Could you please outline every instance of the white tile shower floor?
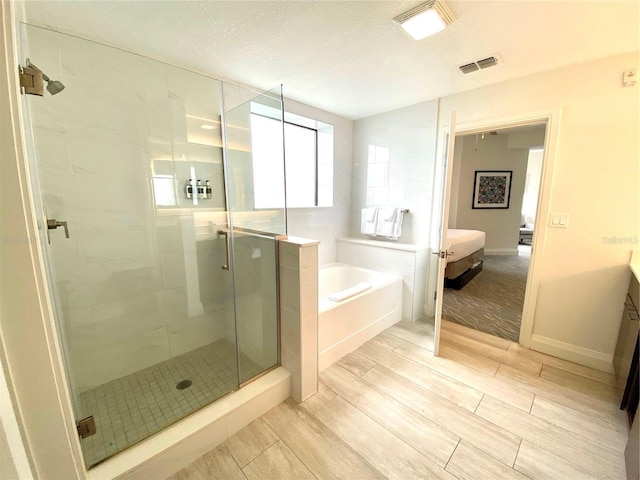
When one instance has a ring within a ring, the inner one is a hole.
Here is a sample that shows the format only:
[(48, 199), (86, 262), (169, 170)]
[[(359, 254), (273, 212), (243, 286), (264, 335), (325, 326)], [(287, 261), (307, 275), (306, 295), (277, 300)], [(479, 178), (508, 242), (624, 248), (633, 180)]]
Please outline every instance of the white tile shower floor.
[[(96, 434), (81, 441), (86, 465), (90, 467), (225, 395), (238, 387), (235, 345), (225, 340), (221, 340), (86, 391), (80, 394), (80, 411), (83, 417), (93, 415), (96, 425)], [(240, 357), (243, 375), (254, 376), (264, 370), (241, 352)], [(176, 389), (177, 383), (188, 379), (193, 383), (187, 388), (182, 390)]]

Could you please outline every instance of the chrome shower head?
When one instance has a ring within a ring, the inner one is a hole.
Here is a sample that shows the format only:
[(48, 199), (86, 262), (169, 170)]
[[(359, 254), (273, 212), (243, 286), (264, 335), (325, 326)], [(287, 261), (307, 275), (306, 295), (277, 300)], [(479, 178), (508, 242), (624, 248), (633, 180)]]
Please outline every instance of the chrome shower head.
[(26, 63), (28, 67), (33, 68), (37, 70), (42, 74), (42, 78), (47, 82), (47, 90), (51, 95), (55, 95), (63, 90), (65, 86), (61, 81), (52, 80), (41, 70), (27, 59)]
[(65, 88), (65, 86), (62, 82), (54, 80), (48, 80), (44, 79), (47, 81), (47, 85), (46, 89), (51, 95), (55, 95), (61, 91)]

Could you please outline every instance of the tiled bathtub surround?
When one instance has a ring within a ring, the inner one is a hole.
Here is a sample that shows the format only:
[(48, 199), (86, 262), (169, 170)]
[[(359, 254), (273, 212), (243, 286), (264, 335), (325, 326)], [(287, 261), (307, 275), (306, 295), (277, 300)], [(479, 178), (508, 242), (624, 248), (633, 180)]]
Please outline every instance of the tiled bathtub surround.
[(368, 206), (394, 205), (404, 209), (410, 209), (410, 213), (404, 217), (402, 236), (399, 241), (410, 244), (423, 244), (428, 242), (430, 232), (436, 145), (438, 100), (433, 100), (354, 121), (353, 129), (353, 157), (351, 217), (351, 236), (358, 238), (366, 238), (360, 231), (361, 209)]
[[(334, 363), (352, 352), (390, 326), (400, 321), (402, 317), (402, 279), (398, 276), (364, 269), (338, 263), (322, 265), (319, 269), (319, 303), (318, 328), (319, 371), (323, 371)], [(337, 302), (328, 299), (338, 292), (352, 288), (361, 282), (369, 283), (370, 287), (361, 293)]]
[(318, 241), (289, 237), (288, 240), (279, 241), (280, 285), (281, 329), (281, 363), (292, 375), (291, 393), (293, 399), (299, 402), (304, 400), (317, 391), (318, 383)]
[(425, 295), (427, 284), (427, 269), (430, 259), (430, 249), (426, 246), (370, 240), (352, 239), (337, 239), (337, 262), (369, 269), (380, 272), (400, 275), (403, 279), (402, 308), (402, 316), (403, 320), (413, 321), (425, 316)]

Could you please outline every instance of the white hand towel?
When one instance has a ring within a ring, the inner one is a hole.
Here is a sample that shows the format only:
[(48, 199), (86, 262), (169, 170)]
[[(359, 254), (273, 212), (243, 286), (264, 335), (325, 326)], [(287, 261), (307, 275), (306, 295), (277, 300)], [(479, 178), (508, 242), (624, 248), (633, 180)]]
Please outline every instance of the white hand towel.
[(378, 215), (379, 219), (376, 231), (377, 235), (383, 236), (391, 238), (394, 236), (394, 230), (397, 214), (398, 209), (394, 207), (386, 207), (384, 208), (380, 208)]
[(378, 215), (378, 207), (368, 207), (362, 209), (361, 222), (361, 233), (368, 235), (375, 236), (376, 234)]
[(398, 209), (396, 213), (396, 217), (395, 219), (394, 226), (393, 239), (397, 239), (401, 236), (402, 232), (402, 225), (404, 217), (405, 214), (403, 210), (399, 209)]
[(379, 208), (379, 212), (378, 215), (381, 220), (387, 221), (389, 222), (394, 221), (398, 209), (395, 207), (382, 207), (384, 208)]
[(337, 292), (328, 296), (328, 300), (335, 302), (339, 302), (345, 300), (365, 291), (372, 288), (372, 284), (368, 282), (361, 282), (352, 287), (339, 292)]
[(404, 213), (402, 209), (394, 207), (390, 207), (386, 208), (381, 208), (378, 215), (378, 223), (376, 231), (377, 235), (386, 237), (393, 240), (397, 240), (401, 236), (402, 230), (402, 224), (404, 216)]

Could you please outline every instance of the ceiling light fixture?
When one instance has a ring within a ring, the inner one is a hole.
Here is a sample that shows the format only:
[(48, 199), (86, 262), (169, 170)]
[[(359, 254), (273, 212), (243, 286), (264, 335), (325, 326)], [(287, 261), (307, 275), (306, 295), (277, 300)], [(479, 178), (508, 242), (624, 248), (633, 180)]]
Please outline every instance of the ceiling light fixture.
[(202, 129), (209, 130), (213, 130), (217, 128), (216, 126), (209, 124), (202, 124), (201, 127)]
[(430, 0), (394, 18), (393, 22), (415, 40), (420, 40), (436, 33), (440, 31), (453, 22), (455, 18), (452, 12), (443, 0)]

